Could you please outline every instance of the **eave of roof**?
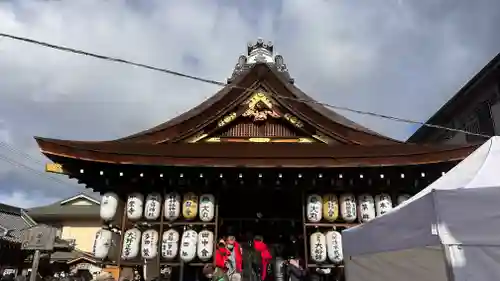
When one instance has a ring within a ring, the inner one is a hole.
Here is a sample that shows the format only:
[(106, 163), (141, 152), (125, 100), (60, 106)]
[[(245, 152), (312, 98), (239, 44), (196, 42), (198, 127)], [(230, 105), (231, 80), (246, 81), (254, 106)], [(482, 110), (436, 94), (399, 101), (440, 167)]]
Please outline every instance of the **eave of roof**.
[(198, 143), (194, 144), (182, 143), (176, 143), (157, 145), (138, 143), (92, 143), (36, 138), (43, 153), (54, 161), (63, 158), (114, 164), (154, 165), (175, 166), (242, 167), (340, 167), (404, 165), (425, 164), (461, 160), (473, 151), (478, 145), (437, 145), (433, 146), (405, 144), (379, 145), (373, 146), (306, 144), (302, 144), (299, 149), (297, 144), (275, 143)]
[(99, 218), (99, 205), (64, 205), (55, 204), (46, 206), (36, 207), (26, 210), (30, 216), (36, 220), (51, 219), (56, 219), (83, 218)]
[[(475, 75), (450, 99), (437, 111), (427, 120), (426, 124), (431, 124), (440, 125), (440, 120), (444, 118), (452, 112), (456, 107), (457, 103), (465, 102), (473, 97), (470, 95), (468, 95), (475, 86), (476, 85), (490, 74), (494, 70), (500, 66), (500, 52), (485, 66)], [(407, 142), (419, 142), (432, 128), (425, 126), (421, 126), (408, 138)]]

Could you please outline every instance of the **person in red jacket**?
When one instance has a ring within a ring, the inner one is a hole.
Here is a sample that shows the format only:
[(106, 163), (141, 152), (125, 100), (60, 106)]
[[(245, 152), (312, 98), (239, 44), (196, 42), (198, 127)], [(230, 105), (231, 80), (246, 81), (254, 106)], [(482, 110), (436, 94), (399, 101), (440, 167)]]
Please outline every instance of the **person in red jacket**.
[(229, 236), (226, 242), (220, 240), (219, 245), (223, 244), (224, 246), (218, 248), (216, 255), (216, 266), (224, 270), (227, 274), (230, 280), (231, 281), (241, 281), (242, 265), (242, 251), (240, 245), (236, 241), (234, 236)]
[(272, 258), (272, 255), (271, 255), (267, 246), (263, 241), (263, 237), (260, 236), (256, 236), (253, 241), (255, 250), (260, 253), (262, 261), (260, 277), (261, 280), (266, 280), (267, 274), (267, 268)]
[(229, 255), (229, 251), (226, 248), (226, 244), (224, 239), (220, 239), (217, 245), (217, 248), (215, 254), (215, 266), (219, 269), (226, 271), (226, 264), (227, 256)]

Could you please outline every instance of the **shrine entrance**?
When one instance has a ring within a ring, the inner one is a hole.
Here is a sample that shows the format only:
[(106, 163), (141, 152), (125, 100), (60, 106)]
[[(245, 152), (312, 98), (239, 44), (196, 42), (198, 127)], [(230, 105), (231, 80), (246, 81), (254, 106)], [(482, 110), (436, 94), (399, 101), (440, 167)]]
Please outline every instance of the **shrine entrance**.
[(296, 191), (284, 190), (272, 190), (256, 189), (240, 191), (236, 193), (223, 193), (219, 195), (220, 200), (219, 215), (220, 220), (219, 229), (219, 237), (235, 236), (238, 242), (246, 247), (254, 237), (258, 235), (263, 237), (274, 257), (279, 256), (285, 258), (292, 256), (304, 257), (302, 205), (301, 193)]

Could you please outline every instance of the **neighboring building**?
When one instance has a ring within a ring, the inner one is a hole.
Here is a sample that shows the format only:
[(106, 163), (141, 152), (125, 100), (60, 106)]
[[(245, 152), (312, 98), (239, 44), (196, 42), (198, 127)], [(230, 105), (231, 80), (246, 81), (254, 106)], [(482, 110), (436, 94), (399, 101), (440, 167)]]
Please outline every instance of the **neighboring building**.
[(36, 225), (35, 221), (27, 215), (27, 213), (21, 208), (0, 203), (0, 274), (16, 273), (23, 265), (23, 261), (26, 257), (26, 253), (21, 252), (22, 231), (35, 225)]
[[(172, 267), (173, 280), (195, 280), (202, 266), (212, 261), (202, 258), (207, 257), (210, 234), (206, 233), (196, 252), (190, 236), (193, 231), (210, 230), (216, 237), (234, 235), (242, 242), (251, 240), (254, 234), (262, 235), (272, 249), (286, 249), (291, 254), (303, 257), (307, 268), (324, 267), (324, 261), (319, 261), (326, 247), (308, 239), (317, 231), (341, 230), (369, 219), (366, 214), (358, 218), (355, 206), (357, 195), (366, 194), (378, 195), (379, 200), (387, 200), (379, 206), (388, 212), (394, 202), (402, 201), (425, 187), (476, 149), (476, 145), (421, 145), (404, 143), (376, 133), (319, 104), (295, 85), (281, 56), (273, 54), (273, 45), (259, 40), (248, 46), (247, 55), (240, 56), (227, 86), (198, 106), (156, 127), (119, 139), (108, 141), (73, 141), (35, 137), (42, 152), (55, 163), (47, 164), (47, 171), (66, 175), (102, 193), (111, 192), (103, 203), (105, 225), (114, 225), (124, 233), (123, 239), (113, 238), (112, 245), (123, 243), (124, 247), (118, 247), (126, 258), (112, 260), (103, 255), (104, 262), (123, 268), (142, 268), (145, 258), (156, 258), (153, 262), (147, 263), (144, 270), (148, 280), (158, 277), (164, 266)], [(154, 228), (161, 234), (172, 228), (180, 233), (189, 229), (177, 255), (169, 248), (175, 240), (162, 241), (161, 256), (153, 247), (153, 236), (141, 236), (136, 232)], [(148, 219), (143, 218), (142, 195), (150, 195), (151, 204), (146, 203)], [(335, 267), (336, 279), (341, 280), (342, 266)], [(322, 201), (330, 209), (323, 213), (317, 203)], [(335, 211), (336, 197), (340, 203), (343, 215)], [(109, 240), (97, 240), (103, 243), (99, 249), (106, 249)], [(362, 196), (359, 205), (368, 208), (369, 204), (361, 204), (368, 196)], [(138, 237), (142, 237), (143, 250), (139, 251)], [(184, 194), (184, 202), (176, 195), (172, 191)], [(164, 202), (154, 193), (163, 193)], [(198, 258), (185, 258), (197, 252)], [(197, 195), (211, 193), (200, 200)], [(183, 205), (182, 218), (177, 216)], [(181, 94), (183, 89), (171, 89)], [(242, 275), (249, 274), (248, 268)]]
[[(500, 135), (500, 54), (498, 54), (453, 97), (434, 114), (426, 123), (464, 130), (485, 135)], [(408, 142), (417, 143), (442, 143), (459, 144), (483, 142), (486, 138), (479, 136), (467, 135), (442, 129), (433, 128), (422, 126), (408, 139)]]
[(58, 229), (58, 237), (74, 243), (75, 249), (85, 252), (92, 252), (93, 242), (96, 232), (100, 229), (101, 225), (99, 214), (99, 208), (100, 202), (94, 198), (84, 194), (79, 194), (70, 198), (59, 201), (46, 206), (32, 208), (27, 210), (30, 217), (34, 219), (37, 223), (41, 223), (49, 225)]
[(100, 201), (91, 196), (82, 193), (75, 196), (44, 206), (32, 208), (27, 211), (31, 218), (33, 218), (37, 223), (49, 225), (58, 229), (57, 238), (67, 241), (74, 247), (74, 251), (58, 251), (50, 255), (50, 263), (57, 263), (66, 264), (71, 269), (87, 269), (92, 273), (98, 273), (100, 270), (92, 256), (92, 252), (93, 244), (96, 232), (100, 229), (101, 225), (99, 214), (99, 209)]

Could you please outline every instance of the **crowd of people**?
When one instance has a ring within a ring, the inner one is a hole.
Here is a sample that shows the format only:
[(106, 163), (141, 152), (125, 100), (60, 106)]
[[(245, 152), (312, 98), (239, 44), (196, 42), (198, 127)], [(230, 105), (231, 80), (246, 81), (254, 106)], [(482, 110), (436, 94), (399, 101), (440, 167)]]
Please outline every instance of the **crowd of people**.
[(264, 281), (272, 279), (276, 281), (299, 281), (304, 280), (305, 275), (305, 271), (299, 263), (298, 259), (293, 257), (276, 266), (277, 263), (272, 264), (273, 258), (270, 251), (261, 236), (257, 236), (246, 245), (240, 245), (236, 240), (234, 236), (230, 236), (225, 239), (218, 240), (215, 256), (215, 265), (209, 264), (204, 267), (203, 272), (206, 277), (213, 281)]
[[(88, 281), (92, 280), (92, 276), (85, 276), (74, 274), (58, 274), (60, 275), (48, 276), (43, 277), (39, 275), (34, 279), (37, 281)], [(9, 274), (2, 276), (0, 276), (0, 281), (30, 281), (31, 275), (31, 273), (26, 274), (28, 275), (24, 275), (20, 274), (16, 276), (13, 274)]]
[[(286, 259), (282, 258), (276, 251), (271, 251), (263, 240), (263, 236), (257, 236), (240, 244), (234, 236), (229, 236), (218, 241), (215, 253), (215, 262), (206, 265), (203, 269), (203, 274), (208, 280), (215, 281), (298, 281), (310, 280), (306, 276), (306, 272), (304, 268), (300, 263), (298, 257), (290, 256)], [(92, 280), (101, 281), (110, 281), (114, 280), (110, 273), (106, 273), (98, 276), (84, 276), (77, 274), (72, 275), (63, 273), (45, 277), (37, 276), (36, 281), (88, 281)], [(0, 276), (1, 281), (29, 281), (30, 275), (26, 276), (10, 274), (11, 275)], [(126, 277), (122, 273), (119, 281), (139, 280), (143, 280), (141, 274), (136, 269), (131, 276)], [(166, 278), (166, 273), (161, 275), (155, 280), (173, 280), (170, 278)], [(273, 257), (273, 252), (278, 257)]]

